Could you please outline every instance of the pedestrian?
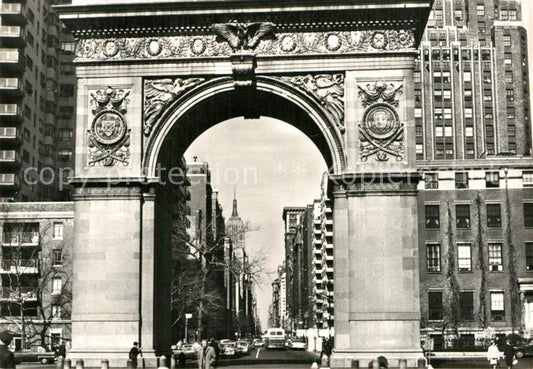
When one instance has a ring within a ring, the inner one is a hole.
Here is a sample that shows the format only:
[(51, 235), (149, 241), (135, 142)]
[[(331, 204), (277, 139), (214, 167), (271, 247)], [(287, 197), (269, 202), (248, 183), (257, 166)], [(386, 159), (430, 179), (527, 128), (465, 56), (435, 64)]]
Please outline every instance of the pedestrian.
[(0, 368), (5, 369), (16, 369), (14, 354), (7, 348), (11, 342), (13, 337), (9, 331), (4, 331), (0, 333)]
[(328, 342), (324, 336), (322, 339), (321, 353), (320, 354), (319, 361), (321, 361), (324, 354), (326, 354)]
[(205, 369), (205, 356), (207, 348), (207, 343), (204, 339), (204, 341), (202, 341), (200, 348), (197, 352), (198, 365), (198, 369)]
[(487, 359), (492, 369), (496, 369), (498, 365), (499, 360), (501, 359), (503, 355), (499, 350), (494, 340), (492, 340), (487, 352)]
[(62, 343), (57, 347), (56, 352), (56, 356), (58, 357), (62, 356), (60, 357), (66, 358), (66, 347), (64, 343)]
[(138, 346), (138, 342), (134, 341), (136, 342), (133, 342), (133, 347), (130, 349), (129, 354), (129, 360), (131, 360), (133, 368), (137, 368), (138, 364), (137, 357), (140, 353), (140, 349)]
[(204, 356), (204, 369), (213, 369), (215, 368), (216, 360), (216, 354), (214, 344), (215, 344), (214, 340), (207, 345)]
[(220, 347), (218, 343), (214, 338), (215, 337), (211, 337), (210, 340), (210, 345), (214, 348), (215, 352), (215, 365), (218, 365), (218, 361), (220, 356)]
[(515, 358), (515, 350), (509, 339), (507, 339), (505, 343), (504, 350), (504, 356), (506, 365), (508, 369), (512, 369), (513, 367), (514, 362)]

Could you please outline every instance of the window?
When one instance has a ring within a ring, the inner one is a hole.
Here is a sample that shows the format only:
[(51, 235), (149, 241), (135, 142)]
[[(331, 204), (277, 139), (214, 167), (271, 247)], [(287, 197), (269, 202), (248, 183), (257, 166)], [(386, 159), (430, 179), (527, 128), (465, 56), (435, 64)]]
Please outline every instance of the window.
[(426, 228), (431, 229), (436, 229), (440, 228), (440, 218), (439, 213), (440, 209), (439, 205), (426, 205), (425, 207), (426, 223)]
[(471, 82), (471, 72), (464, 72), (463, 75), (463, 81), (466, 82)]
[(524, 203), (524, 226), (528, 228), (533, 227), (533, 203)]
[(474, 135), (474, 131), (473, 127), (467, 126), (465, 129), (465, 133), (466, 137), (473, 137)]
[(441, 272), (441, 265), (440, 248), (440, 244), (428, 244), (426, 245), (427, 261), (427, 271), (430, 272)]
[(443, 319), (443, 310), (442, 291), (428, 291), (428, 319), (435, 321)]
[(471, 108), (465, 108), (465, 118), (472, 118), (473, 116), (473, 109)]
[(446, 100), (450, 100), (451, 98), (451, 90), (443, 90), (443, 98)]
[(422, 108), (415, 108), (415, 118), (422, 118)]
[(508, 10), (504, 9), (503, 8), (500, 12), (500, 20), (508, 20), (509, 14)]
[(458, 263), (459, 271), (465, 272), (466, 271), (472, 271), (471, 245), (468, 243), (461, 243), (457, 245), (458, 253)]
[(72, 159), (72, 150), (66, 149), (64, 150), (59, 150), (58, 155), (58, 160), (61, 161), (71, 161)]
[(485, 14), (485, 8), (484, 4), (477, 4), (476, 11), (478, 16), (484, 16)]
[(73, 139), (73, 129), (63, 128), (59, 130), (59, 136), (62, 141), (69, 141)]
[(511, 71), (506, 71), (505, 74), (505, 82), (511, 84), (512, 84), (514, 79), (513, 72)]
[(503, 38), (503, 45), (507, 47), (511, 46), (511, 36), (509, 35), (504, 35)]
[(507, 89), (506, 91), (506, 95), (507, 101), (514, 101), (514, 90), (512, 89)]
[(505, 313), (504, 296), (504, 292), (491, 292), (490, 294), (491, 308), (491, 319), (494, 321), (501, 321), (505, 320)]
[(500, 228), (501, 226), (501, 208), (500, 204), (487, 204), (487, 226), (490, 228)]
[(486, 187), (489, 188), (498, 188), (499, 186), (499, 172), (486, 172)]
[(58, 266), (62, 265), (62, 250), (60, 249), (55, 249), (54, 251), (53, 249), (52, 257), (53, 265)]
[(489, 249), (489, 270), (495, 272), (503, 271), (502, 247), (502, 243), (489, 243), (488, 247)]
[(533, 171), (524, 171), (523, 174), (523, 186), (533, 186)]
[(510, 119), (515, 119), (515, 108), (513, 107), (509, 107), (508, 105), (507, 110), (507, 118)]
[(53, 224), (53, 238), (56, 239), (63, 239), (64, 225), (63, 223), (57, 222)]
[(52, 294), (54, 295), (61, 294), (62, 288), (62, 279), (58, 277), (54, 277), (52, 280)]
[(474, 293), (470, 291), (466, 292), (460, 292), (459, 298), (460, 312), (460, 319), (463, 321), (474, 321), (474, 306), (473, 301), (474, 297)]
[(461, 21), (463, 18), (463, 11), (460, 9), (456, 9), (454, 12), (455, 16), (455, 19), (459, 21)]
[(438, 178), (438, 173), (425, 173), (424, 177), (425, 181), (425, 188), (428, 189), (438, 189), (439, 185)]
[(456, 205), (456, 227), (459, 229), (469, 229), (470, 227), (470, 205), (466, 204), (459, 204), (461, 205)]
[(72, 84), (61, 84), (60, 87), (60, 96), (63, 97), (73, 97), (74, 95), (74, 85)]
[(525, 243), (526, 255), (526, 270), (531, 271), (533, 271), (533, 242), (527, 242)]
[(61, 313), (62, 311), (61, 306), (62, 305), (52, 304), (52, 318), (55, 319), (60, 319), (61, 317)]
[(517, 19), (517, 11), (515, 9), (511, 9), (510, 11), (509, 9), (509, 20), (512, 21), (516, 21)]
[(512, 65), (512, 59), (511, 55), (505, 54), (504, 61), (504, 65)]
[(468, 188), (468, 184), (469, 180), (468, 176), (468, 172), (456, 172), (455, 175), (455, 188), (458, 189)]

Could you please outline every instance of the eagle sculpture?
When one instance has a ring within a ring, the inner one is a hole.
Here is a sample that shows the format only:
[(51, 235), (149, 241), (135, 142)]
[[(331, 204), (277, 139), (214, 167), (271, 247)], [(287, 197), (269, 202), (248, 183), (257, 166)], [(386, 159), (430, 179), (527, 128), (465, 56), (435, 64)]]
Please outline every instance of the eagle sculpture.
[(213, 25), (213, 29), (217, 36), (229, 44), (233, 51), (251, 50), (255, 48), (263, 38), (274, 33), (275, 27), (274, 23), (267, 22), (241, 23), (233, 22), (231, 23), (221, 23)]

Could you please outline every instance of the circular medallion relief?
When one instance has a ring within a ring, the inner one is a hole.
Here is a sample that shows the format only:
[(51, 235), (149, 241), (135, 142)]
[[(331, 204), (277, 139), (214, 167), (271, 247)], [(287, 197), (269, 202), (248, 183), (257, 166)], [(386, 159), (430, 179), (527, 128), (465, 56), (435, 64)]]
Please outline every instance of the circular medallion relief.
[(341, 46), (341, 42), (340, 37), (336, 34), (331, 34), (327, 36), (326, 43), (326, 48), (331, 51), (335, 51), (339, 49)]
[(373, 137), (377, 139), (385, 139), (389, 138), (396, 133), (400, 126), (399, 117), (393, 108), (387, 104), (377, 104), (367, 110), (363, 119), (365, 130)]
[(127, 130), (126, 124), (122, 116), (118, 112), (110, 111), (103, 111), (96, 116), (92, 125), (92, 130), (97, 141), (103, 144), (108, 145), (115, 144), (123, 138)]
[(204, 40), (200, 38), (196, 38), (192, 40), (191, 45), (191, 51), (196, 55), (201, 55), (206, 49), (206, 45)]
[(149, 41), (147, 48), (147, 52), (152, 56), (156, 56), (160, 54), (162, 50), (161, 44), (160, 44), (159, 40), (155, 39), (153, 39)]
[(280, 46), (283, 52), (290, 52), (295, 50), (296, 46), (296, 43), (293, 37), (289, 35), (286, 35), (281, 39)]
[(106, 41), (103, 48), (103, 52), (105, 56), (109, 57), (113, 57), (118, 54), (119, 50), (119, 48), (116, 42), (114, 41)]
[(372, 37), (371, 42), (372, 47), (376, 49), (385, 49), (388, 43), (388, 39), (386, 34), (383, 32), (375, 32)]

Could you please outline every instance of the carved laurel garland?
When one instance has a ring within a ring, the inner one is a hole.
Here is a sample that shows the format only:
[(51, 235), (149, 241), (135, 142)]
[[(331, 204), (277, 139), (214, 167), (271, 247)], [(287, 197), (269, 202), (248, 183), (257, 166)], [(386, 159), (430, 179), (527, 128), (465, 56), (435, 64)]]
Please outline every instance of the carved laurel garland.
[[(289, 55), (375, 52), (409, 50), (414, 48), (415, 42), (413, 29), (405, 30), (383, 30), (316, 32), (296, 33), (292, 32), (278, 33), (274, 37), (258, 39), (253, 45), (257, 55)], [(220, 42), (214, 34), (202, 35), (168, 36), (145, 38), (97, 38), (79, 39), (76, 49), (76, 59), (85, 61), (96, 60), (114, 60), (185, 58), (190, 58), (212, 56), (229, 56), (241, 44), (230, 46), (230, 42)]]
[(362, 106), (367, 108), (363, 116), (363, 121), (359, 126), (360, 148), (360, 156), (362, 161), (366, 161), (373, 156), (378, 161), (388, 161), (391, 156), (400, 161), (404, 159), (405, 152), (404, 143), (404, 124), (401, 122), (396, 109), (399, 105), (399, 96), (402, 92), (402, 84), (397, 82), (383, 82), (374, 82), (358, 84), (359, 96), (362, 102)]
[(309, 74), (305, 75), (273, 77), (287, 83), (291, 84), (315, 99), (320, 103), (331, 116), (333, 121), (340, 131), (344, 132), (345, 128), (344, 121), (344, 74), (325, 74), (313, 75)]
[(115, 166), (118, 162), (124, 166), (128, 166), (130, 157), (130, 130), (127, 125), (125, 117), (129, 100), (130, 89), (120, 89), (110, 87), (92, 91), (89, 92), (90, 100), (90, 107), (93, 117), (88, 133), (88, 148), (87, 153), (89, 166)]

